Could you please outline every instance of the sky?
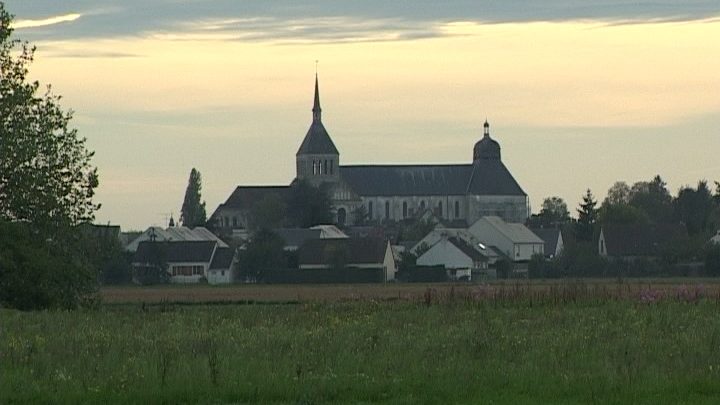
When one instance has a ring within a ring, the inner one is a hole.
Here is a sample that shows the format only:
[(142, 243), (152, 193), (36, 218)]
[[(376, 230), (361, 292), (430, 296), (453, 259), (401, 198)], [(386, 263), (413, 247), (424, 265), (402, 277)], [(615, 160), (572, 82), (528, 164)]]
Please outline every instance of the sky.
[(672, 193), (699, 180), (720, 181), (720, 2), (714, 1), (614, 1), (610, 0), (490, 1), (355, 1), (123, 0), (8, 0), (4, 7), (15, 16), (15, 36), (38, 46), (30, 75), (62, 96), (62, 107), (75, 111), (72, 124), (87, 141), (100, 175), (97, 222), (119, 224), (126, 230), (166, 224), (168, 216), (178, 217), (191, 168), (202, 173), (202, 194), (209, 216), (237, 185), (287, 185), (295, 176), (295, 154), (310, 124), (316, 60), (325, 125), (340, 152), (340, 164), (471, 163), (473, 144), (482, 137), (482, 123), (488, 119), (493, 137), (501, 144), (503, 161), (530, 198), (533, 212), (538, 212), (544, 197), (557, 196), (564, 198), (573, 212), (588, 187), (601, 200), (615, 181), (633, 183), (661, 175)]

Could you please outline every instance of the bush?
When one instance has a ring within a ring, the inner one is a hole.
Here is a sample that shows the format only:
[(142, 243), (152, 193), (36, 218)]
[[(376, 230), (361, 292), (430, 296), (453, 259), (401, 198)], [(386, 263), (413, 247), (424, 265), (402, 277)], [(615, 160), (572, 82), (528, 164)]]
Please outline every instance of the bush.
[(714, 244), (707, 248), (705, 256), (705, 271), (707, 275), (714, 276), (720, 276), (720, 245)]
[(69, 230), (65, 235), (47, 238), (32, 229), (26, 223), (9, 223), (0, 221), (0, 305), (23, 310), (34, 310), (52, 308), (70, 309), (95, 302), (97, 285), (97, 276), (90, 266), (78, 252), (77, 241)]

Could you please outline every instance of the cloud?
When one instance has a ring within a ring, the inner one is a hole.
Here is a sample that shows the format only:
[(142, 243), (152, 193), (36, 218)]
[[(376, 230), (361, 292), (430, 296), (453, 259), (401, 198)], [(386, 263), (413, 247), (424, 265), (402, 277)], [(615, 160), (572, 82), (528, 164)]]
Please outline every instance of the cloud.
[(72, 22), (78, 20), (82, 15), (78, 13), (72, 13), (41, 19), (22, 19), (15, 21), (12, 25), (13, 28), (18, 30), (30, 28), (44, 27), (47, 26), (54, 25), (66, 22)]
[(638, 0), (631, 2), (600, 0), (550, 0), (539, 2), (520, 0), (491, 1), (457, 0), (439, 2), (435, 0), (392, 1), (382, 0), (367, 0), (360, 2), (339, 2), (335, 0), (305, 0), (301, 6), (294, 0), (250, 1), (226, 0), (182, 2), (180, 7), (177, 0), (123, 0), (99, 9), (96, 2), (89, 0), (68, 0), (61, 2), (54, 0), (6, 0), (6, 8), (17, 15), (21, 22), (38, 21), (41, 16), (51, 13), (66, 16), (69, 9), (79, 10), (83, 17), (70, 25), (28, 25), (22, 35), (29, 40), (104, 39), (131, 37), (163, 36), (168, 39), (264, 41), (278, 41), (294, 43), (323, 42), (342, 42), (395, 41), (444, 36), (449, 34), (438, 27), (458, 21), (488, 24), (522, 22), (591, 20), (609, 24), (616, 24), (668, 21), (691, 21), (711, 19), (720, 16), (720, 7), (716, 0), (695, 0), (679, 2), (672, 0)]

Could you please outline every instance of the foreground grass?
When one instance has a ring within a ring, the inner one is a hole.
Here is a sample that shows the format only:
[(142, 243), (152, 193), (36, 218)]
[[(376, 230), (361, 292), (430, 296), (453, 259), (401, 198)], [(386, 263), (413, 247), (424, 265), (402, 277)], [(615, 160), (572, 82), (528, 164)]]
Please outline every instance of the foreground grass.
[(24, 313), (0, 309), (0, 403), (66, 403), (89, 402), (158, 403), (308, 403), (339, 402), (444, 403), (717, 403), (720, 398), (720, 308), (715, 300), (701, 300), (689, 303), (669, 299), (646, 304), (631, 300), (582, 300), (572, 303), (549, 303), (448, 300), (441, 302), (377, 302), (311, 303), (292, 305), (152, 306), (109, 306), (93, 311)]

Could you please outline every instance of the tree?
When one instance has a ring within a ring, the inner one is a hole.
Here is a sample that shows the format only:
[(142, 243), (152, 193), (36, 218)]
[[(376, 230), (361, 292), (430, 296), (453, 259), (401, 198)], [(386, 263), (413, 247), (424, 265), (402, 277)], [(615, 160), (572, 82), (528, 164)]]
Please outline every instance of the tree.
[(580, 208), (577, 210), (578, 214), (578, 220), (576, 226), (576, 236), (579, 241), (593, 241), (595, 224), (597, 221), (597, 211), (596, 207), (597, 203), (590, 189), (587, 189), (586, 193), (583, 197), (583, 201), (580, 205)]
[(280, 197), (274, 194), (269, 194), (264, 197), (253, 205), (250, 212), (250, 228), (255, 231), (261, 229), (275, 229), (281, 227), (285, 220), (286, 210), (286, 206)]
[(626, 182), (622, 181), (617, 181), (611, 186), (603, 203), (604, 206), (605, 204), (612, 205), (624, 205), (629, 204), (630, 200), (631, 192), (630, 188)]
[(98, 184), (97, 169), (90, 164), (94, 154), (85, 147), (85, 139), (78, 136), (77, 130), (70, 127), (72, 112), (64, 112), (60, 105), (60, 97), (52, 94), (49, 85), (43, 94), (38, 94), (39, 85), (38, 81), (28, 81), (29, 65), (33, 62), (35, 48), (24, 42), (12, 38), (11, 18), (0, 1), (0, 304), (20, 309), (73, 308), (91, 301), (97, 288), (97, 273), (83, 253), (83, 245), (76, 225), (93, 220), (99, 205), (93, 202), (94, 191)]
[(652, 223), (666, 223), (671, 221), (673, 212), (672, 202), (672, 198), (666, 187), (666, 184), (658, 174), (649, 182), (636, 182), (631, 189), (629, 204), (639, 209), (644, 212)]
[(561, 225), (570, 221), (570, 215), (565, 201), (559, 197), (555, 196), (551, 197), (545, 198), (542, 204), (542, 208), (539, 214), (533, 215), (529, 221), (530, 226), (544, 227), (557, 226)]
[(205, 206), (205, 201), (201, 202), (201, 195), (202, 181), (200, 172), (193, 168), (192, 169), (189, 178), (181, 211), (181, 215), (180, 219), (184, 226), (192, 228), (199, 226), (204, 226), (207, 221)]
[(686, 224), (688, 231), (691, 235), (706, 232), (714, 206), (711, 192), (706, 181), (699, 181), (696, 189), (689, 187), (682, 187), (673, 202), (675, 214), (675, 219)]
[(27, 78), (29, 65), (33, 62), (35, 48), (26, 43), (12, 38), (11, 17), (0, 2), (0, 220), (31, 222), (35, 228), (50, 232), (94, 219), (94, 212), (100, 207), (92, 201), (98, 182), (97, 169), (90, 164), (94, 153), (85, 148), (85, 138), (79, 137), (76, 129), (69, 128), (72, 112), (64, 112), (59, 104), (61, 97), (52, 94), (49, 85), (43, 95), (38, 95), (39, 83), (35, 81), (29, 82)]
[(284, 240), (274, 232), (268, 229), (261, 229), (255, 233), (247, 245), (245, 250), (241, 252), (239, 262), (241, 273), (255, 280), (262, 280), (264, 273), (268, 270), (283, 268), (287, 266), (283, 248), (284, 248)]
[(299, 180), (291, 185), (291, 190), (288, 205), (288, 218), (290, 222), (299, 227), (306, 228), (322, 224), (328, 224), (333, 223), (332, 204), (329, 196), (325, 188), (313, 186), (305, 180)]

